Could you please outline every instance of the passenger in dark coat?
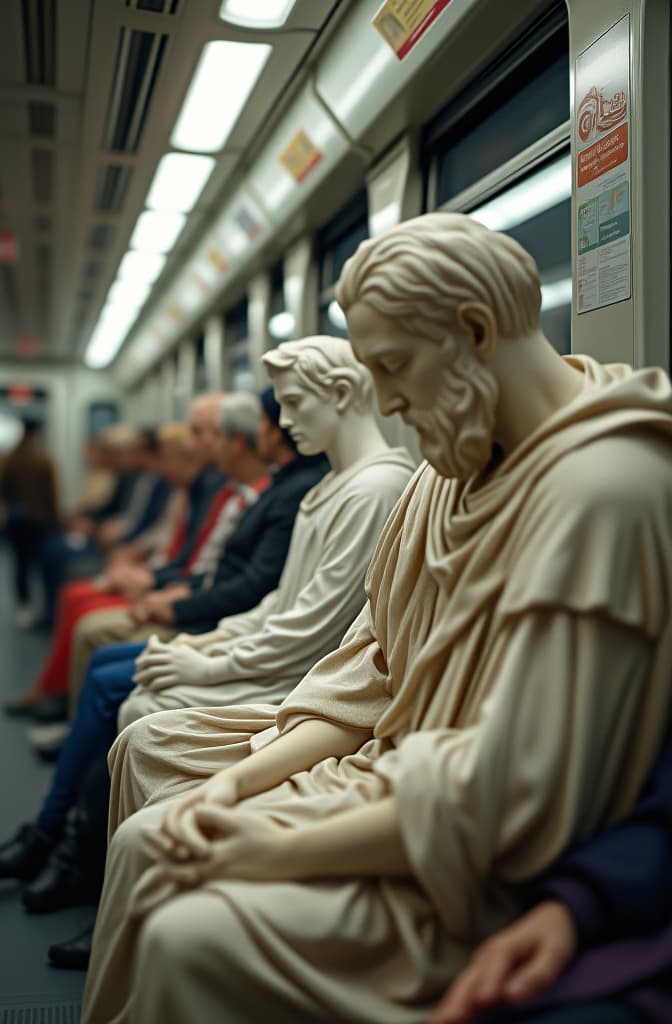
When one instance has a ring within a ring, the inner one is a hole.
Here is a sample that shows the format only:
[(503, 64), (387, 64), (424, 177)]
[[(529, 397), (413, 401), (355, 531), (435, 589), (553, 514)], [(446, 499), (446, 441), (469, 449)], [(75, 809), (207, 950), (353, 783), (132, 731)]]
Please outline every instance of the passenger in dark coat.
[(14, 562), (14, 582), (17, 601), (17, 625), (28, 625), (33, 616), (30, 606), (30, 584), (31, 568), (39, 566), (40, 554), (46, 537), (57, 525), (59, 518), (57, 476), (54, 460), (43, 447), (40, 440), (39, 424), (33, 420), (25, 420), (23, 438), (4, 461), (0, 483), (0, 498), (6, 506), (6, 534), (12, 549)]

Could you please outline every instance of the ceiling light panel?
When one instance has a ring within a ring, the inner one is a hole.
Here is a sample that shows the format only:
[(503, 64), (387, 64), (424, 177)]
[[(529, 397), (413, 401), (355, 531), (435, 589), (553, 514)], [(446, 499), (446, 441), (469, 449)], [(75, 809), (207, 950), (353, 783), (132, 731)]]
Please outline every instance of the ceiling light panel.
[(146, 206), (153, 210), (182, 213), (188, 213), (196, 203), (213, 170), (215, 163), (214, 159), (208, 156), (182, 153), (171, 153), (165, 155), (159, 163), (146, 200)]
[(141, 252), (130, 250), (123, 258), (119, 266), (117, 274), (119, 280), (129, 280), (139, 283), (151, 284), (158, 278), (165, 264), (166, 257), (160, 253)]
[(205, 45), (171, 137), (171, 144), (177, 148), (199, 153), (212, 153), (221, 149), (229, 136), (272, 51), (272, 45), (216, 40)]
[(184, 214), (153, 211), (145, 211), (139, 217), (130, 240), (130, 248), (145, 252), (156, 253), (166, 253), (172, 248), (184, 225), (186, 219)]
[(235, 24), (253, 28), (276, 28), (281, 26), (285, 23), (295, 4), (295, 0), (256, 0), (252, 3), (248, 0), (223, 0), (219, 14), (220, 19)]

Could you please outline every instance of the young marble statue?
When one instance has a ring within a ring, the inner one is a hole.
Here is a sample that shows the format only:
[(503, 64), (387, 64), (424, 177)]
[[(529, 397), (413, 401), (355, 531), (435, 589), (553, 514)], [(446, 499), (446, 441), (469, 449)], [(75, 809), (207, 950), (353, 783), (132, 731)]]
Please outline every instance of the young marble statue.
[[(258, 723), (253, 708), (161, 713), (125, 729), (111, 753), (114, 802), (123, 791), (127, 818), (113, 834), (83, 1009), (83, 1023), (188, 1024), (199, 1022), (422, 1024), (478, 943), (520, 913), (519, 885), (545, 868), (563, 849), (627, 812), (651, 768), (669, 716), (672, 643), (672, 390), (663, 371), (599, 365), (590, 358), (560, 358), (540, 331), (540, 284), (535, 261), (514, 241), (458, 214), (432, 214), (406, 222), (361, 246), (345, 266), (337, 291), (357, 357), (371, 370), (383, 414), (399, 413), (417, 431), (426, 462), (414, 476), (384, 530), (367, 574), (367, 603), (339, 646), (314, 667), (278, 710), (279, 738), (250, 753)], [(158, 764), (162, 765), (150, 804), (132, 814), (133, 778)], [(183, 731), (172, 748), (170, 721)]]
[(287, 560), (278, 586), (250, 611), (222, 619), (216, 631), (196, 636), (182, 634), (169, 644), (153, 641), (137, 660), (136, 686), (119, 711), (120, 728), (142, 716), (166, 708), (232, 705), (262, 701), (268, 704), (269, 724), (274, 724), (276, 708), (320, 657), (336, 647), (363, 603), (365, 572), (384, 523), (413, 473), (414, 465), (405, 449), (389, 449), (381, 434), (372, 411), (373, 388), (369, 371), (356, 360), (349, 342), (338, 338), (319, 336), (283, 344), (263, 357), (282, 410), (279, 424), (290, 432), (301, 455), (327, 454), (332, 470), (303, 497), (293, 529)]

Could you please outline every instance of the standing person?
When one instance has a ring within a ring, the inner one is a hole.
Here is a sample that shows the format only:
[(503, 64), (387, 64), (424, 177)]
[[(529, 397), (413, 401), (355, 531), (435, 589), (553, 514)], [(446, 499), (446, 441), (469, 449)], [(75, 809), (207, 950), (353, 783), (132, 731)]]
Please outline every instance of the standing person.
[(16, 624), (26, 628), (33, 623), (36, 615), (30, 603), (30, 571), (38, 562), (43, 543), (48, 533), (58, 523), (58, 492), (55, 462), (42, 446), (39, 434), (41, 425), (34, 419), (25, 419), (23, 437), (5, 461), (0, 482), (0, 497), (7, 505), (7, 519), (6, 532), (13, 552), (15, 593), (18, 604), (16, 615)]

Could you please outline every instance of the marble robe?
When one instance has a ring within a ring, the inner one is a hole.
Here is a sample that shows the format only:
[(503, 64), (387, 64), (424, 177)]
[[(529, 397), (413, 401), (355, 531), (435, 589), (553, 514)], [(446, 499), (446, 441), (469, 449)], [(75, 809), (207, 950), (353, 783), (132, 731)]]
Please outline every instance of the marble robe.
[(388, 517), (410, 479), (415, 468), (406, 450), (400, 447), (363, 458), (338, 474), (331, 471), (303, 497), (295, 523), (287, 558), (278, 587), (250, 611), (220, 620), (219, 629), (231, 639), (211, 643), (201, 653), (217, 658), (217, 679), (208, 685), (184, 684), (156, 692), (138, 686), (124, 703), (119, 712), (119, 729), (147, 714), (169, 708), (237, 705), (259, 701), (278, 705), (322, 656), (336, 648), (363, 604), (365, 573), (381, 532)]
[(243, 801), (241, 807), (294, 828), (393, 794), (411, 872), (407, 878), (339, 878), (293, 882), (209, 881), (194, 890), (177, 890), (143, 847), (141, 829), (155, 826), (165, 812), (165, 800), (249, 753), (251, 739), (269, 720), (249, 708), (159, 713), (124, 730), (112, 750), (112, 824), (149, 802), (118, 827), (112, 840), (85, 996), (82, 1024), (188, 1024), (202, 1022), (421, 1024), (477, 943), (517, 915), (516, 887), (535, 876), (571, 843), (587, 837), (629, 811), (651, 767), (669, 721), (672, 683), (672, 391), (663, 371), (600, 366), (589, 358), (569, 357), (584, 374), (584, 390), (510, 454), (484, 483), (447, 481), (426, 464), (419, 469), (388, 522), (367, 574), (367, 604), (337, 650), (319, 662), (278, 710), (281, 733), (308, 719), (321, 718), (362, 729), (362, 748), (348, 757), (326, 759), (266, 792)]

